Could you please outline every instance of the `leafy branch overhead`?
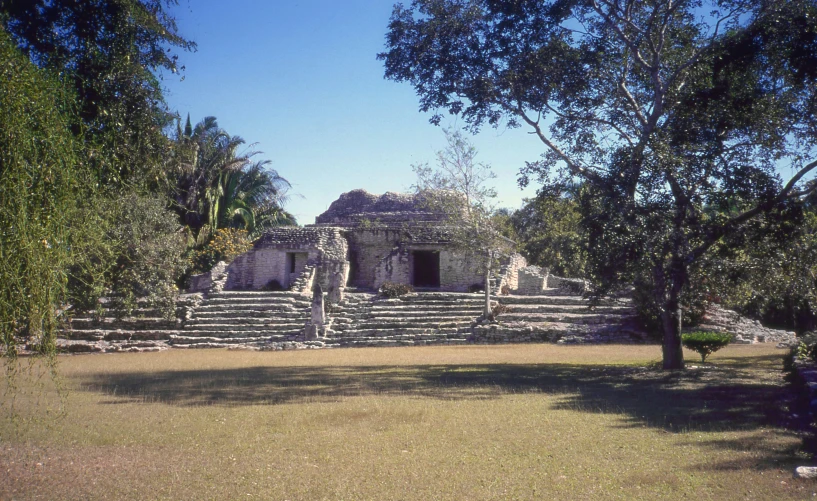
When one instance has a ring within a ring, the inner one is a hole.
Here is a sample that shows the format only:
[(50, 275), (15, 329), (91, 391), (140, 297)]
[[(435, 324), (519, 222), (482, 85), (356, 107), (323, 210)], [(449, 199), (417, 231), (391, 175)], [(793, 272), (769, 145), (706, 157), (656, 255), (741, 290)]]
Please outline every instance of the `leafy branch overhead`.
[[(576, 180), (586, 183), (594, 196), (592, 222), (589, 226), (590, 248), (600, 250), (588, 259), (602, 291), (643, 275), (664, 312), (665, 367), (683, 367), (680, 337), (680, 298), (689, 280), (689, 268), (724, 237), (739, 231), (747, 222), (765, 213), (780, 219), (793, 217), (799, 203), (817, 188), (812, 179), (817, 163), (814, 141), (817, 123), (817, 7), (812, 0), (777, 2), (662, 0), (651, 2), (592, 0), (514, 1), (415, 0), (410, 6), (395, 5), (389, 26), (386, 51), (378, 56), (385, 64), (387, 78), (411, 83), (418, 95), (421, 111), (432, 113), (431, 121), (438, 124), (444, 112), (460, 115), (473, 131), (485, 125), (525, 126), (544, 147), (542, 157), (521, 169), (520, 184), (540, 183), (542, 193), (559, 192)], [(778, 172), (791, 172), (785, 181)]]

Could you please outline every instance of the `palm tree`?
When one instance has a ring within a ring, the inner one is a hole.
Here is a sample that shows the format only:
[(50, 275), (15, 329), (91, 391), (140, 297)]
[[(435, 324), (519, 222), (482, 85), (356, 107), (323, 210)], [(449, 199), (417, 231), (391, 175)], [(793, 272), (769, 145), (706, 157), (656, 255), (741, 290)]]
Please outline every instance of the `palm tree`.
[(249, 147), (246, 151), (239, 153), (239, 147), (246, 143), (242, 138), (230, 135), (219, 127), (215, 117), (207, 117), (192, 128), (188, 117), (184, 132), (178, 122), (177, 139), (180, 161), (176, 161), (179, 170), (174, 198), (176, 210), (198, 244), (206, 242), (217, 228), (233, 227), (246, 229), (252, 236), (256, 236), (265, 228), (285, 224), (295, 224), (294, 218), (282, 209), (290, 183), (273, 169), (268, 168), (269, 161), (252, 161), (253, 157), (261, 153)]

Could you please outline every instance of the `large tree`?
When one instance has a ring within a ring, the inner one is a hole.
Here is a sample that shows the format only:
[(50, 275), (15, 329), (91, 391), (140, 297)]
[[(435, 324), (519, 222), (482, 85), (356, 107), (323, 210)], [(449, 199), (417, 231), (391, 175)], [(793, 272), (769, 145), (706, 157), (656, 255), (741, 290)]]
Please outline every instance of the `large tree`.
[(182, 37), (169, 10), (179, 2), (172, 0), (1, 0), (0, 5), (0, 21), (31, 61), (41, 68), (52, 70), (74, 92), (79, 106), (71, 129), (82, 141), (88, 153), (86, 162), (96, 170), (100, 185), (118, 187), (130, 181), (153, 182), (162, 175), (162, 162), (167, 154), (169, 143), (162, 130), (172, 119), (165, 104), (161, 84), (162, 72), (174, 74), (181, 71), (175, 50), (195, 50), (195, 44)]
[[(578, 179), (588, 184), (597, 198), (595, 227), (590, 227), (591, 246), (607, 254), (590, 256), (603, 290), (636, 275), (647, 276), (652, 295), (662, 310), (664, 368), (684, 367), (680, 337), (683, 294), (689, 283), (690, 268), (725, 236), (739, 232), (746, 223), (762, 214), (784, 216), (797, 212), (797, 202), (816, 187), (806, 182), (817, 165), (814, 142), (817, 75), (817, 7), (814, 1), (678, 0), (417, 0), (408, 7), (395, 5), (387, 37), (387, 51), (379, 56), (385, 61), (387, 78), (412, 83), (420, 99), (420, 110), (433, 112), (432, 122), (439, 122), (442, 111), (461, 115), (474, 130), (485, 124), (528, 127), (544, 146), (543, 158), (524, 167), (522, 183), (534, 177), (547, 190)], [(777, 172), (792, 172), (785, 183)]]

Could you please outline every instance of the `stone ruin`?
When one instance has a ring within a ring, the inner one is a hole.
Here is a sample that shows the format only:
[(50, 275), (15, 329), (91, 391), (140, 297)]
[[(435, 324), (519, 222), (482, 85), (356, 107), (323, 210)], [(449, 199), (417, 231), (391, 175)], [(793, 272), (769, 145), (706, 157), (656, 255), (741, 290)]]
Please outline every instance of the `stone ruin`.
[[(59, 346), (68, 351), (152, 351), (170, 348), (208, 348), (291, 349), (354, 346), (398, 346), (427, 344), (562, 343), (650, 343), (650, 337), (637, 320), (630, 297), (608, 298), (592, 306), (583, 296), (588, 284), (583, 280), (557, 277), (544, 268), (529, 266), (520, 254), (505, 255), (493, 278), (492, 305), (499, 313), (499, 323), (476, 323), (485, 302), (481, 295), (468, 292), (472, 285), (482, 286), (483, 278), (468, 257), (452, 248), (443, 216), (423, 209), (423, 204), (412, 195), (389, 193), (378, 196), (356, 189), (339, 197), (311, 226), (273, 228), (254, 243), (254, 248), (228, 264), (219, 262), (210, 272), (193, 277), (190, 292), (179, 297), (175, 319), (165, 319), (146, 302), (130, 318), (120, 318), (108, 311), (73, 317)], [(796, 341), (794, 333), (766, 328), (726, 310), (712, 310), (703, 327), (732, 333), (737, 343), (771, 342), (789, 345)], [(412, 285), (419, 292), (389, 299), (375, 293), (385, 281)]]
[[(332, 303), (338, 303), (346, 288), (376, 290), (386, 282), (408, 284), (420, 290), (466, 291), (473, 286), (480, 287), (484, 280), (469, 255), (452, 249), (444, 215), (426, 210), (416, 195), (389, 193), (377, 196), (360, 189), (342, 194), (327, 210), (316, 218), (316, 223), (302, 227), (281, 227), (272, 229), (256, 242), (252, 250), (240, 256), (224, 268), (215, 268), (212, 272), (193, 277), (189, 292), (204, 292), (213, 289), (232, 290), (285, 289), (309, 295), (318, 283), (329, 296)], [(519, 276), (525, 277), (525, 288), (519, 293), (537, 293), (536, 287), (529, 287), (528, 274), (519, 273), (527, 264), (520, 254), (511, 254), (503, 257), (499, 273), (494, 278), (496, 286), (518, 291)], [(543, 281), (539, 279), (539, 291), (547, 287), (547, 271)]]

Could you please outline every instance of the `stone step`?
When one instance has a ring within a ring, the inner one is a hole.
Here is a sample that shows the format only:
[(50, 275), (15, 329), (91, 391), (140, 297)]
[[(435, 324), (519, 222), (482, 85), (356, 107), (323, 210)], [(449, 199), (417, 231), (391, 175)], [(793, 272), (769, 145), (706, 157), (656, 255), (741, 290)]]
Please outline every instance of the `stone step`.
[[(589, 300), (579, 296), (551, 295), (523, 296), (517, 296), (510, 295), (506, 296), (499, 296), (499, 302), (511, 306), (519, 304), (565, 305), (590, 305)], [(632, 304), (627, 300), (617, 300), (605, 299), (598, 304), (608, 306), (626, 306)]]
[(241, 326), (242, 325), (252, 325), (263, 326), (281, 324), (297, 324), (302, 325), (310, 317), (303, 315), (296, 317), (281, 317), (277, 316), (259, 317), (220, 316), (204, 317), (196, 317), (186, 322), (185, 327), (200, 325), (216, 324)]
[(203, 343), (234, 344), (259, 343), (270, 341), (271, 336), (258, 336), (252, 337), (228, 338), (212, 336), (188, 336), (174, 335), (169, 340), (169, 344), (176, 345)]
[(191, 326), (180, 332), (186, 335), (214, 335), (220, 337), (233, 335), (243, 337), (249, 335), (273, 334), (294, 333), (300, 332), (304, 327), (303, 323), (297, 324), (289, 324), (264, 326), (242, 325), (218, 324), (197, 325)]
[(91, 318), (79, 318), (75, 317), (70, 322), (71, 328), (75, 330), (96, 329), (118, 329), (133, 330), (146, 329), (175, 328), (176, 324), (175, 320), (168, 320), (162, 317), (154, 318), (120, 318), (110, 317), (97, 319)]
[(475, 318), (481, 313), (481, 310), (448, 310), (438, 311), (419, 310), (415, 311), (374, 311), (350, 313), (344, 312), (339, 314), (331, 315), (332, 318), (344, 318), (357, 321), (375, 318), (386, 319), (406, 319), (406, 321), (420, 321), (432, 318), (436, 320), (440, 319)]
[(183, 331), (171, 329), (137, 330), (113, 329), (91, 329), (87, 330), (64, 331), (64, 338), (71, 340), (89, 340), (98, 341), (103, 340), (107, 341), (132, 340), (159, 340), (166, 339), (175, 334), (182, 333)]
[(287, 323), (270, 323), (252, 324), (230, 323), (191, 323), (185, 326), (184, 332), (192, 330), (223, 331), (244, 331), (248, 332), (269, 331), (283, 331), (298, 330), (304, 328), (304, 322), (291, 322)]
[(201, 306), (219, 306), (240, 307), (247, 308), (252, 306), (259, 305), (266, 307), (275, 306), (286, 306), (300, 308), (311, 306), (311, 301), (307, 301), (288, 298), (275, 298), (253, 297), (246, 298), (219, 298), (209, 299), (203, 302)]
[(279, 298), (298, 298), (302, 299), (306, 297), (299, 293), (294, 291), (272, 291), (250, 290), (223, 290), (218, 292), (212, 292), (208, 294), (208, 299), (219, 298), (239, 298), (256, 297)]
[(379, 338), (362, 337), (362, 338), (326, 341), (326, 346), (331, 346), (335, 345), (343, 347), (389, 347), (443, 344), (467, 344), (471, 342), (468, 339), (463, 337), (458, 338), (430, 339), (426, 340)]
[(278, 304), (266, 303), (251, 303), (233, 304), (229, 303), (219, 304), (211, 304), (208, 302), (195, 309), (196, 312), (247, 311), (267, 311), (271, 312), (280, 311), (287, 312), (308, 311), (311, 304), (305, 305)]
[(442, 305), (431, 307), (420, 305), (416, 306), (412, 305), (378, 305), (367, 310), (375, 313), (386, 312), (449, 312), (453, 311), (474, 312), (482, 312), (482, 306), (445, 305)]
[(243, 309), (230, 309), (221, 311), (213, 310), (197, 310), (194, 314), (194, 319), (237, 318), (274, 319), (289, 318), (307, 318), (311, 315), (309, 311), (279, 311)]
[(338, 330), (361, 329), (392, 329), (409, 327), (423, 329), (435, 329), (455, 327), (455, 328), (468, 327), (475, 321), (470, 317), (462, 317), (444, 321), (418, 321), (410, 319), (405, 321), (400, 321), (400, 319), (373, 319), (351, 323), (341, 323), (336, 326), (333, 323), (333, 328)]
[(603, 314), (629, 314), (633, 312), (633, 308), (626, 306), (598, 306), (590, 309), (588, 304), (575, 305), (565, 304), (566, 305), (556, 304), (520, 304), (506, 305), (512, 313), (528, 314), (543, 313), (574, 313), (578, 314), (582, 313)]
[(618, 323), (625, 317), (621, 315), (600, 314), (586, 313), (582, 314), (564, 313), (555, 313), (551, 314), (545, 313), (519, 313), (511, 312), (500, 314), (497, 318), (501, 321), (548, 322), (552, 322), (584, 324)]
[(364, 337), (368, 336), (372, 337), (395, 336), (412, 336), (421, 335), (442, 336), (451, 334), (454, 335), (461, 334), (471, 330), (467, 327), (460, 328), (450, 327), (439, 329), (408, 327), (399, 327), (395, 328), (378, 328), (356, 329), (333, 331), (332, 337), (345, 338)]

